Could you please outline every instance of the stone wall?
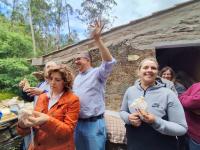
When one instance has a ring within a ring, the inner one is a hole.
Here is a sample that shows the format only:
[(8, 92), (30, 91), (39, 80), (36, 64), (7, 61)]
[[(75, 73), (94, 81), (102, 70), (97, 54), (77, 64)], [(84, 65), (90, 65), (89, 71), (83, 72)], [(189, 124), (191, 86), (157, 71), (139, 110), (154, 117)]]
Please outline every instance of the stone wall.
[[(144, 58), (150, 56), (155, 56), (155, 48), (158, 43), (162, 42), (166, 42), (170, 44), (170, 42), (178, 41), (180, 43), (184, 44), (185, 41), (192, 41), (200, 39), (200, 1), (195, 0), (184, 4), (180, 5), (165, 11), (159, 12), (150, 16), (130, 23), (121, 27), (112, 30), (108, 32), (103, 35), (103, 39), (113, 55), (117, 60), (117, 64), (107, 82), (106, 91), (106, 104), (108, 109), (115, 110), (119, 110), (122, 98), (125, 91), (137, 78), (137, 68), (140, 61)], [(73, 66), (71, 61), (73, 56), (76, 52), (89, 49), (93, 57), (94, 66), (100, 65), (100, 60), (99, 53), (94, 44), (92, 40), (88, 39), (79, 43), (75, 45), (53, 53), (43, 56), (43, 61), (46, 62), (50, 60), (59, 61), (71, 64)], [(137, 55), (140, 57), (134, 61), (128, 61), (128, 55)]]

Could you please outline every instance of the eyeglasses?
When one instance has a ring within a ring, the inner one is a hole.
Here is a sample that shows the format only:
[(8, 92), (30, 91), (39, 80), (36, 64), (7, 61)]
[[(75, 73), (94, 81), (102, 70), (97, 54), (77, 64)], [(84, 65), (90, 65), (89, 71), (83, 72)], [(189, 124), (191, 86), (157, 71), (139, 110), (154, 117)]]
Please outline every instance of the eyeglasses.
[(78, 61), (82, 59), (82, 57), (78, 57), (73, 59), (76, 61)]

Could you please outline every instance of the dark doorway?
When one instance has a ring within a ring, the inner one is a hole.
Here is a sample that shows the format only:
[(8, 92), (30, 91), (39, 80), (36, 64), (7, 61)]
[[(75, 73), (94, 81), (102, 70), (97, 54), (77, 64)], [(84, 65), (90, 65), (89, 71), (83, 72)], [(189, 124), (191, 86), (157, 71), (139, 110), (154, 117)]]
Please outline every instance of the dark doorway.
[(186, 47), (164, 48), (157, 48), (156, 51), (156, 57), (159, 63), (160, 67), (160, 69), (166, 66), (170, 66), (175, 72), (176, 74), (183, 73), (186, 75), (183, 80), (188, 81), (189, 83), (189, 79), (191, 82), (199, 82), (200, 80), (200, 46), (190, 46)]

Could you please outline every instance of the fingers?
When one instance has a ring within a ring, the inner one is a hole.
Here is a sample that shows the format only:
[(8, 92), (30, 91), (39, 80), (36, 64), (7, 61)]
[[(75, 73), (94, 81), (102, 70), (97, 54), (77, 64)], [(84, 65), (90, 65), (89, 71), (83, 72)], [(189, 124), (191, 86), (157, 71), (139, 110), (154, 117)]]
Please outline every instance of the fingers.
[(28, 121), (34, 124), (37, 124), (38, 120), (38, 119), (32, 116), (31, 115), (28, 119)]
[(30, 127), (34, 126), (34, 123), (29, 120), (30, 119), (25, 119), (23, 122), (26, 127)]
[(42, 93), (42, 90), (39, 89), (35, 87), (31, 87), (27, 89), (26, 88), (25, 93), (26, 91), (29, 96), (33, 96), (38, 95)]
[(155, 116), (153, 114), (146, 112), (146, 111), (141, 109), (137, 109), (137, 111), (140, 115), (141, 116), (141, 120), (147, 123), (154, 123), (155, 121)]
[(129, 120), (133, 126), (137, 127), (141, 125), (142, 122), (141, 121), (138, 113), (137, 112), (129, 115)]
[(99, 21), (100, 20), (95, 20), (95, 25), (96, 27), (100, 27), (99, 24), (100, 26)]
[(95, 28), (95, 25), (90, 24), (89, 27), (91, 28)]
[(101, 27), (100, 32), (101, 33), (105, 26), (105, 22)]
[(137, 109), (135, 110), (139, 113), (140, 119), (144, 121), (145, 123), (147, 119), (148, 121), (148, 113), (145, 111), (141, 109)]
[(136, 109), (137, 112), (145, 118), (149, 117), (148, 116), (148, 112), (145, 111), (141, 109)]
[(40, 117), (41, 115), (41, 113), (36, 111), (32, 111), (34, 112), (32, 113), (34, 117)]
[(137, 127), (141, 125), (142, 121), (139, 119), (135, 119), (137, 120), (130, 120), (130, 121), (132, 125)]
[(102, 24), (102, 23), (101, 19), (97, 19), (99, 20), (95, 20), (94, 24), (90, 24), (89, 27), (95, 29), (96, 28), (100, 28), (100, 31), (102, 31), (105, 25), (105, 23)]

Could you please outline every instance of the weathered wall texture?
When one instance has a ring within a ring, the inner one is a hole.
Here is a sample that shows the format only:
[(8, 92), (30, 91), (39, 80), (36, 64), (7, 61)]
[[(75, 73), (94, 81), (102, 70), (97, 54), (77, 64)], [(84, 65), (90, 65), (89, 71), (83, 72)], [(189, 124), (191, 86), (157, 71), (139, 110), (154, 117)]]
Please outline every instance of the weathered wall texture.
[[(104, 34), (103, 39), (106, 43), (106, 44), (110, 49), (113, 55), (117, 60), (117, 64), (114, 69), (112, 74), (109, 78), (107, 83), (106, 94), (106, 104), (108, 109), (119, 110), (122, 98), (126, 88), (133, 84), (134, 81), (137, 77), (137, 67), (140, 61), (144, 58), (150, 56), (155, 55), (155, 43), (160, 42), (181, 41), (191, 41), (200, 39), (200, 1), (193, 1), (162, 12), (160, 12), (149, 17), (133, 22), (129, 23), (129, 24), (112, 30)], [(43, 56), (43, 61), (46, 62), (50, 60), (66, 62), (72, 63), (69, 61), (73, 56), (76, 52), (89, 49), (91, 52), (93, 57), (94, 65), (100, 64), (100, 60), (98, 52), (94, 46), (93, 41), (89, 40), (86, 40), (82, 42), (69, 48), (66, 48), (60, 51), (55, 52), (45, 56)], [(133, 61), (128, 61), (128, 55), (138, 55), (140, 59)]]

